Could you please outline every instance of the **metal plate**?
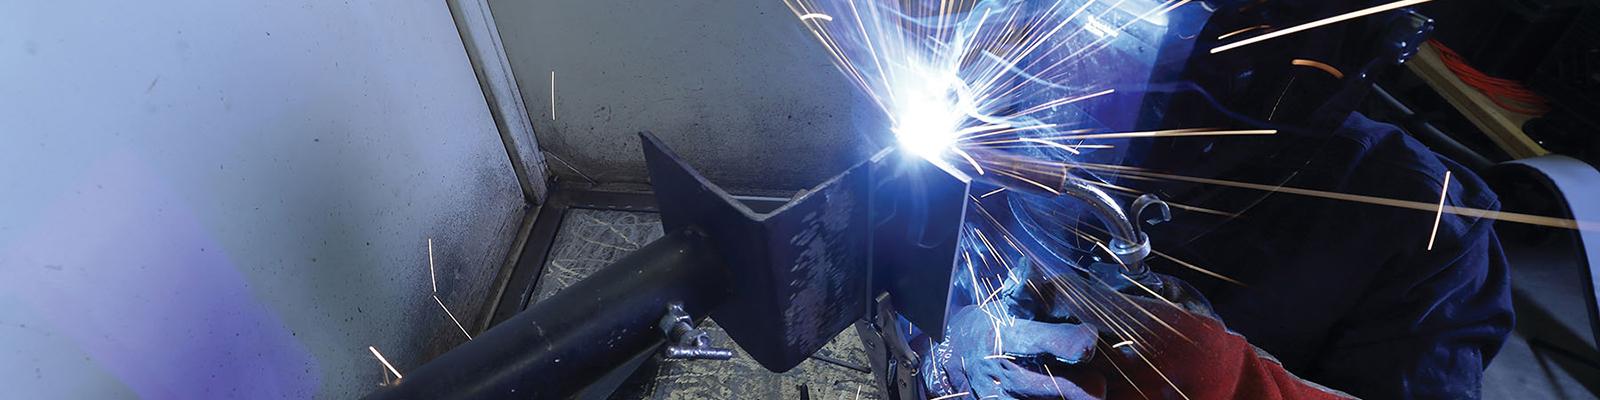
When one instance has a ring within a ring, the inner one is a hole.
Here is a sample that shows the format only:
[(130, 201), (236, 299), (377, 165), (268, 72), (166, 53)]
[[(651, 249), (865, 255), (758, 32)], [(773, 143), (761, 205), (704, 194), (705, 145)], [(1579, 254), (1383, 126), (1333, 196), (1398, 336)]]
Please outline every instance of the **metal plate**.
[(691, 227), (709, 235), (717, 253), (729, 265), (730, 300), (710, 314), (745, 351), (765, 368), (778, 372), (787, 371), (826, 344), (829, 339), (866, 313), (870, 288), (867, 211), (868, 171), (865, 163), (856, 165), (768, 214), (757, 214), (693, 170), (649, 133), (640, 134), (664, 229), (669, 231)]
[(898, 153), (885, 152), (874, 158), (871, 218), (873, 222), (872, 238), (874, 285), (874, 293), (888, 292), (895, 310), (936, 340), (942, 340), (949, 301), (952, 277), (956, 269), (959, 241), (971, 185), (920, 159), (907, 160)]

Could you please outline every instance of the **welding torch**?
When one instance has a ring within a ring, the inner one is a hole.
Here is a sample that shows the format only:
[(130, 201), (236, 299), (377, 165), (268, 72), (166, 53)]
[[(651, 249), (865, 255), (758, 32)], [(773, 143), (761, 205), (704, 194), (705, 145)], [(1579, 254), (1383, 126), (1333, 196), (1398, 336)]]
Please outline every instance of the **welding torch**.
[(1046, 170), (1036, 161), (998, 149), (979, 147), (964, 148), (975, 159), (985, 160), (991, 167), (980, 174), (976, 168), (961, 170), (973, 180), (1000, 187), (1025, 196), (1038, 196), (1046, 198), (1069, 197), (1084, 205), (1109, 233), (1110, 238), (1103, 246), (1113, 259), (1114, 263), (1098, 263), (1088, 267), (1092, 272), (1105, 278), (1121, 275), (1129, 279), (1105, 279), (1110, 284), (1120, 290), (1131, 280), (1156, 289), (1164, 283), (1143, 262), (1152, 252), (1149, 236), (1141, 229), (1141, 223), (1154, 224), (1171, 220), (1170, 205), (1149, 193), (1137, 197), (1125, 208), (1115, 199), (1088, 179), (1072, 175), (1070, 165), (1062, 166), (1060, 170)]

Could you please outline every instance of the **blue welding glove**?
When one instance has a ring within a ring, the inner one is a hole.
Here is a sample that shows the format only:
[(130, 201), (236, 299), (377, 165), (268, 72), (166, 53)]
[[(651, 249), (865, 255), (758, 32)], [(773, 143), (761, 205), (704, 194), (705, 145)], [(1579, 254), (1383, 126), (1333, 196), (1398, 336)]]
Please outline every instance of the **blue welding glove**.
[(967, 398), (1029, 399), (1034, 398), (1098, 398), (1104, 391), (1104, 379), (1092, 370), (1075, 366), (1093, 358), (1098, 335), (1095, 328), (1080, 323), (1047, 292), (1042, 293), (1036, 288), (1048, 286), (1049, 277), (1025, 259), (1017, 261), (1009, 277), (987, 302), (959, 310), (947, 325), (946, 340), (930, 351), (924, 362), (926, 385), (936, 397), (965, 393)]
[(949, 396), (970, 399), (1000, 398), (1005, 399), (1063, 398), (1070, 399), (1101, 398), (1104, 392), (1104, 378), (1090, 369), (1073, 367), (1092, 358), (1097, 337), (1095, 329), (1079, 323), (1048, 323), (999, 315), (1004, 305), (992, 302), (985, 306), (968, 306), (957, 312), (948, 325), (946, 340), (931, 350), (924, 360), (925, 383), (934, 397)]

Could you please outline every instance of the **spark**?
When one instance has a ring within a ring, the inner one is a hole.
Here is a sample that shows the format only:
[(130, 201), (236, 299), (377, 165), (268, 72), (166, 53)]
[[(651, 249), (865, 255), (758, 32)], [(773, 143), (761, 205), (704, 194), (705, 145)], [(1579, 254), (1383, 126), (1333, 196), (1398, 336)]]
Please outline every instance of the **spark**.
[[(944, 0), (925, 10), (911, 9), (903, 2), (877, 2), (873, 0), (836, 0), (817, 5), (807, 0), (784, 0), (842, 73), (886, 114), (890, 129), (902, 147), (965, 179), (966, 175), (950, 165), (969, 164), (977, 174), (1016, 183), (1010, 189), (1032, 186), (1060, 196), (1059, 190), (1038, 180), (1052, 182), (1056, 174), (1065, 182), (1072, 164), (1055, 164), (1060, 171), (1033, 171), (1046, 163), (1024, 158), (1012, 160), (994, 148), (1054, 148), (1076, 155), (1086, 148), (1114, 148), (1109, 143), (1082, 144), (1082, 140), (1162, 137), (1270, 135), (1277, 131), (1193, 129), (1140, 132), (1094, 132), (1079, 121), (1051, 121), (1058, 113), (1044, 111), (1112, 94), (1114, 89), (1067, 87), (1058, 79), (1072, 72), (1054, 69), (1080, 56), (1093, 54), (1110, 44), (1108, 39), (1137, 21), (1190, 4), (1190, 0), (1167, 0), (1132, 19), (1106, 17), (1123, 3), (1119, 0), (1103, 11), (1088, 11), (1096, 1), (1066, 8), (1060, 0), (1043, 11), (999, 8), (990, 3)], [(1134, 317), (1139, 312), (1187, 340), (1183, 334), (1095, 275), (1093, 281), (1071, 275), (1063, 276), (1047, 269), (1048, 284), (1064, 295), (1054, 298), (1088, 321), (1094, 320), (1131, 346), (1161, 328)], [(1013, 270), (981, 229), (972, 233), (989, 251), (965, 250), (961, 252), (973, 290), (972, 297), (994, 328), (996, 352), (1004, 346), (998, 329), (1015, 321), (995, 314), (1000, 302), (992, 302), (1004, 285), (991, 285), (991, 276), (978, 277), (975, 261), (984, 263), (986, 274), (997, 266)], [(995, 232), (1025, 259), (1041, 260), (1012, 236), (978, 201), (1003, 191), (1004, 187), (970, 198)], [(1091, 45), (1078, 47), (1084, 40), (1071, 40), (1080, 35), (1099, 35)], [(835, 16), (856, 22), (842, 25), (822, 24)], [(1041, 104), (1028, 97), (1051, 93)], [(1069, 45), (1066, 58), (1052, 52)], [(934, 399), (941, 400), (971, 395), (961, 393)], [(1059, 95), (1059, 88), (1080, 92)], [(1033, 281), (1027, 281), (1028, 288), (1039, 292)], [(1122, 27), (1104, 21), (1127, 21)], [(1111, 252), (1101, 240), (1094, 243)]]
[(1108, 89), (1106, 90), (1082, 96), (1058, 99), (1031, 108), (1011, 116), (1020, 116), (1027, 115), (1053, 107), (1069, 104), (1109, 94), (1114, 93), (1115, 89)]
[(403, 377), (398, 370), (393, 367), (379, 351), (373, 346), (369, 346), (369, 351), (375, 356), (376, 356), (383, 365), (388, 368), (388, 370), (394, 374), (397, 380), (403, 379)]
[(556, 78), (555, 71), (551, 69), (550, 78), (550, 114), (552, 122), (556, 120)]
[(1277, 31), (1245, 39), (1232, 43), (1214, 48), (1209, 52), (1214, 54), (1275, 38), (1357, 18), (1414, 5), (1425, 3), (1432, 0), (1405, 0), (1338, 15)]
[(991, 355), (983, 357), (985, 359), (999, 359), (1014, 360), (1017, 358), (1007, 355), (1000, 354), (996, 355)]
[[(1142, 389), (1140, 389), (1138, 384), (1134, 383), (1131, 377), (1126, 374), (1115, 362), (1109, 363), (1108, 364), (1112, 365), (1123, 378), (1138, 392), (1141, 396), (1147, 400), (1149, 400), (1149, 397), (1143, 393)], [(1126, 341), (1122, 343), (1117, 343), (1122, 346), (1125, 342), (1128, 346), (1134, 344), (1130, 341)], [(1113, 346), (1114, 349), (1117, 346)]]
[(1218, 279), (1222, 280), (1244, 287), (1249, 286), (1239, 281), (1209, 270), (1194, 265), (1184, 261), (1170, 256), (1157, 250), (1152, 249), (1152, 254), (1185, 267)]
[[(1188, 176), (1140, 170), (1132, 167), (1086, 163), (1079, 163), (1076, 167), (1107, 172), (1136, 179), (1151, 180), (1169, 180), (1278, 193), (1283, 193), (1304, 196), (1432, 212), (1438, 210), (1439, 206), (1435, 203), (1413, 201), (1294, 187), (1281, 185), (1277, 186), (1254, 183)], [(1444, 213), (1479, 218), (1574, 230), (1600, 231), (1600, 222), (1569, 219), (1519, 213), (1447, 205), (1442, 208)]]
[(1041, 363), (1050, 381), (1058, 393), (1058, 396), (1063, 399), (1066, 398), (1055, 377), (1048, 367), (1048, 363)]
[(1165, 381), (1182, 397), (1187, 400), (1190, 398), (1175, 384), (1163, 373), (1146, 357), (1135, 347), (1130, 347), (1137, 356), (1153, 369), (1152, 370)]
[[(1187, 342), (1194, 343), (1189, 337), (1149, 311), (1140, 304), (1118, 290), (1103, 280), (1098, 276), (1090, 274), (1090, 276), (1110, 293), (1115, 295), (1124, 302), (1132, 306), (1142, 314), (1164, 327)], [(1138, 321), (1122, 307), (1115, 307), (1113, 308), (1123, 313), (1129, 320)], [(1149, 328), (1139, 324), (1150, 332)]]
[[(1061, 279), (1061, 275), (1046, 272), (1046, 278), (1062, 293), (1067, 294), (1067, 299), (1079, 305), (1078, 309), (1085, 309), (1090, 311), (1094, 318), (1101, 320), (1102, 325), (1110, 326), (1110, 330), (1124, 338), (1137, 335), (1130, 328), (1126, 328), (1118, 320), (1082, 294), (1074, 294), (1071, 284)], [(1014, 242), (1010, 232), (981, 205), (974, 197), (974, 208), (1000, 231), (1000, 237), (1004, 238), (1011, 247), (1033, 262), (1040, 262), (1037, 257)], [(1075, 266), (1070, 266), (1087, 274), (1088, 270)]]
[[(1134, 302), (1111, 285), (1095, 275), (1091, 274), (1094, 279), (1131, 304), (1149, 317), (1185, 339), (1188, 340), (1187, 336), (1183, 334), (1138, 304)], [(1077, 229), (1069, 227), (1068, 229), (1080, 237), (1093, 243), (1112, 256), (1111, 258), (1119, 264), (1125, 272), (1130, 268), (1106, 246), (1103, 241), (1088, 235)], [(1177, 307), (1177, 305), (1157, 294), (1152, 290), (1140, 283), (1128, 277), (1124, 274), (1118, 274), (1123, 278), (1131, 282), (1153, 296), (1163, 301), (1172, 306)]]
[[(1032, 125), (1012, 128), (989, 132), (977, 135), (972, 135), (963, 137), (957, 140), (957, 142), (963, 142), (988, 137), (1030, 131), (1054, 129), (1057, 126), (1053, 124), (1042, 124), (1040, 125)], [(1068, 131), (1070, 133), (1076, 133), (1089, 132), (1090, 130), (1085, 129), (1081, 130)]]
[(1061, 193), (1057, 190), (1049, 186), (1039, 183), (1038, 182), (1016, 174), (1001, 170), (996, 170), (997, 173), (1017, 179), (1048, 191), (1055, 195), (1060, 195)]
[[(988, 132), (998, 130), (1005, 130), (998, 133), (1006, 133), (1014, 131), (1013, 126), (1006, 124), (987, 124), (968, 128), (966, 128), (956, 132), (956, 136), (965, 136), (984, 132)], [(1045, 126), (1038, 126), (1038, 128), (1044, 128), (1053, 127), (1053, 125), (1049, 125)], [(988, 136), (991, 134), (978, 135), (981, 136)], [(1024, 127), (1027, 128), (1036, 128), (1034, 127)]]
[(1113, 348), (1117, 348), (1125, 346), (1129, 346), (1134, 344), (1134, 342), (1130, 340), (1126, 340), (1112, 345), (1111, 347)]
[[(1047, 278), (1061, 292), (1067, 295), (1068, 300), (1073, 302), (1077, 305), (1079, 310), (1088, 310), (1102, 325), (1111, 328), (1113, 333), (1123, 338), (1132, 337), (1137, 338), (1137, 333), (1123, 323), (1090, 299), (1086, 294), (1075, 293), (1071, 281), (1064, 280), (1060, 275), (1047, 270)], [(1038, 258), (1025, 248), (1016, 245), (1012, 238), (1012, 234), (979, 203), (974, 199), (975, 209), (998, 229), (1003, 239), (1025, 257), (1037, 260)], [(1138, 324), (1147, 331), (1151, 330), (1119, 308), (1128, 319)], [(1179, 336), (1188, 339), (1184, 335), (1165, 323), (1157, 320)], [(1088, 275), (1089, 271), (1078, 266), (1068, 264), (1071, 267)], [(1139, 307), (1138, 303), (1134, 303), (1124, 297), (1133, 306)], [(1153, 314), (1146, 312), (1145, 314), (1155, 318)]]
[(1121, 259), (1121, 258), (1101, 241), (1088, 236), (1079, 232), (1079, 236), (1094, 243), (1097, 246), (1108, 254), (1112, 260), (1116, 261), (1126, 272), (1129, 268)]
[[(1103, 326), (1109, 327), (1114, 334), (1120, 339), (1137, 341), (1144, 340), (1139, 331), (1135, 329), (1134, 325), (1146, 332), (1154, 334), (1152, 329), (1135, 318), (1120, 307), (1112, 307), (1108, 298), (1100, 291), (1090, 289), (1086, 287), (1080, 288), (1075, 285), (1078, 281), (1065, 279), (1060, 275), (1054, 275), (1051, 279), (1058, 291), (1068, 296), (1082, 309), (1086, 310)], [(1121, 316), (1113, 314), (1112, 310), (1120, 312)], [(1094, 293), (1095, 297), (1089, 295)]]
[(434, 262), (433, 243), (430, 237), (427, 241), (428, 259), (430, 275), (430, 280), (433, 293), (438, 294)]
[(962, 255), (968, 270), (968, 275), (971, 279), (973, 288), (973, 301), (976, 303), (982, 304), (981, 300), (978, 296), (978, 288), (980, 288), (974, 266), (967, 252), (963, 251)]
[(1433, 249), (1438, 230), (1444, 211), (1444, 207), (1447, 199), (1450, 180), (1451, 180), (1451, 171), (1447, 170), (1442, 184), (1438, 210), (1436, 214), (1432, 229), (1426, 249), (1430, 251)]
[[(1151, 253), (1157, 256), (1173, 262), (1190, 269), (1243, 287), (1249, 286), (1239, 281), (1173, 257), (1155, 249), (1151, 249)], [(1074, 233), (1105, 248), (1098, 240), (1074, 229)], [(1090, 227), (1108, 235), (1109, 233), (1100, 228)]]
[[(1074, 177), (1069, 177), (1074, 181), (1107, 188), (1114, 190), (1114, 193), (1123, 194), (1132, 197), (1137, 197), (1147, 193), (1140, 191), (1125, 187), (1089, 179), (1085, 179)], [(1239, 214), (1188, 205), (1173, 201), (1163, 201), (1171, 207), (1183, 210), (1222, 216), (1232, 218), (1239, 218)]]
[(998, 293), (1005, 287), (1003, 285), (999, 287), (996, 287), (991, 291), (989, 295), (985, 297), (983, 301), (982, 300), (979, 305), (986, 304), (996, 298)]
[(472, 340), (472, 336), (464, 327), (448, 308), (444, 304), (437, 295), (431, 296), (461, 331), (466, 336), (468, 340)]
[(1216, 38), (1217, 40), (1221, 40), (1244, 33), (1255, 30), (1260, 29), (1266, 29), (1271, 27), (1263, 24), (1244, 28), (1221, 35)]
[[(1270, 135), (1276, 134), (1278, 130), (1203, 130), (1190, 128), (1182, 129), (1151, 131), (1103, 133), (1030, 138), (1036, 140), (1079, 140), (1170, 137), (1219, 136)], [(1025, 142), (1021, 139), (980, 142), (974, 144), (999, 144)]]
[(1130, 277), (1124, 274), (1118, 274), (1124, 279), (1138, 287), (1155, 298), (1159, 299), (1168, 304), (1176, 308), (1182, 308), (1154, 291), (1145, 285)]
[(992, 331), (994, 334), (994, 351), (997, 353), (1002, 352), (1004, 347), (1003, 342), (1000, 331), (999, 320), (996, 318), (991, 317)]
[(1323, 71), (1338, 79), (1344, 79), (1344, 74), (1340, 70), (1328, 64), (1318, 61), (1307, 59), (1297, 59), (1299, 58), (1291, 60), (1291, 65), (1312, 67)]
[(433, 293), (432, 297), (467, 338), (468, 340), (472, 340), (472, 335), (469, 333), (438, 296), (437, 282), (435, 269), (433, 243), (431, 237), (427, 239), (428, 261), (430, 276), (430, 282), (432, 286)]
[(1059, 292), (1066, 295), (1078, 305), (1081, 310), (1086, 310), (1104, 326), (1108, 327), (1117, 337), (1127, 340), (1143, 340), (1129, 321), (1136, 323), (1147, 332), (1154, 332), (1117, 306), (1116, 310), (1122, 311), (1125, 318), (1119, 318), (1110, 311), (1110, 305), (1103, 295), (1098, 299), (1103, 302), (1099, 303), (1090, 298), (1089, 293), (1102, 294), (1085, 288), (1078, 288), (1073, 285), (1074, 281), (1070, 281), (1055, 273), (1050, 279), (1052, 283)]
[(1001, 257), (997, 250), (982, 232), (974, 227), (973, 231), (978, 239), (982, 241), (985, 247), (994, 258), (998, 261), (1009, 271), (1010, 267), (1005, 261), (1004, 257)]
[(956, 393), (948, 395), (936, 397), (929, 400), (945, 400), (957, 398), (970, 395), (970, 392), (959, 392), (961, 393)]
[[(1035, 76), (1019, 84), (1016, 77), (1029, 74), (1016, 68), (1019, 59), (1051, 52), (1063, 43), (1054, 37), (1096, 2), (1090, 1), (1056, 24), (1062, 1), (1042, 12), (1019, 17), (1020, 8), (985, 3), (949, 0), (940, 1), (936, 9), (920, 10), (902, 3), (858, 5), (856, 0), (832, 1), (819, 5), (807, 0), (785, 0), (786, 5), (828, 53), (836, 67), (886, 113), (893, 131), (903, 147), (928, 159), (945, 158), (947, 148), (983, 174), (983, 168), (971, 154), (964, 154), (951, 143), (955, 138), (977, 135), (984, 136), (1029, 130), (1052, 130), (1055, 126), (1026, 116), (1031, 112), (1113, 93), (1111, 89), (1050, 101), (1018, 114), (1006, 116), (990, 115), (991, 111), (1021, 95), (1011, 94), (1026, 83), (1052, 84)], [(834, 16), (847, 16), (855, 22), (844, 29), (830, 29), (816, 20), (833, 21)], [(1171, 1), (1144, 14), (1164, 13), (1188, 1)], [(984, 56), (999, 58), (996, 63), (977, 63)], [(1005, 47), (1000, 57), (989, 51)], [(843, 8), (823, 13), (828, 6)], [(1002, 21), (989, 24), (991, 16)], [(1004, 78), (1005, 86), (994, 86)]]
[(1077, 155), (1081, 154), (1080, 151), (1070, 146), (1051, 141), (1031, 138), (1021, 138), (1020, 141), (1028, 143), (1033, 143), (1042, 144), (1047, 146), (1064, 150), (1072, 154)]
[[(1122, 25), (1116, 28), (1113, 32), (1119, 32), (1124, 31), (1134, 23), (1152, 17), (1162, 15), (1188, 3), (1192, 0), (1183, 0), (1181, 1), (1170, 1), (1162, 6), (1156, 8), (1129, 20)], [(1093, 54), (1103, 48), (1110, 43), (1108, 40), (1116, 36), (1114, 35), (1106, 35), (1097, 40), (1093, 43), (1074, 52), (1065, 57), (1045, 69), (1048, 70), (1069, 61), (1075, 60), (1078, 55), (1085, 54)], [(1091, 18), (1092, 23), (1099, 18)], [(1092, 0), (1089, 4), (1093, 4)], [(1121, 4), (1120, 0), (1117, 4)]]
[(965, 151), (958, 149), (954, 149), (955, 152), (967, 161), (974, 167), (978, 175), (984, 175), (985, 171), (972, 156)]
[(820, 13), (809, 13), (804, 15), (799, 16), (799, 20), (803, 20), (818, 19), (831, 22), (834, 18), (826, 14)]

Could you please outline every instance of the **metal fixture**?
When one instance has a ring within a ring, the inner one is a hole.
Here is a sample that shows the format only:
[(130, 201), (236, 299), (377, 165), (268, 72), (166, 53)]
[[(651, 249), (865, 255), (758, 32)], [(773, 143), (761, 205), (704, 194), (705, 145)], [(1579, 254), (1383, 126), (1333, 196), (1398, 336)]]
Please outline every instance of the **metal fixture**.
[(695, 327), (692, 317), (685, 311), (681, 302), (672, 302), (668, 306), (658, 325), (668, 341), (663, 354), (666, 359), (692, 359), (725, 360), (733, 358), (733, 350), (711, 346), (711, 338), (705, 331)]

